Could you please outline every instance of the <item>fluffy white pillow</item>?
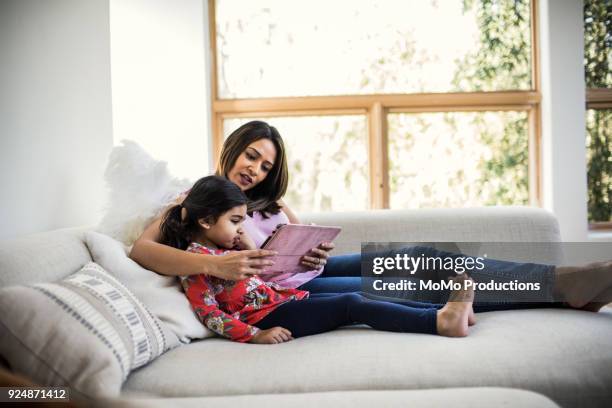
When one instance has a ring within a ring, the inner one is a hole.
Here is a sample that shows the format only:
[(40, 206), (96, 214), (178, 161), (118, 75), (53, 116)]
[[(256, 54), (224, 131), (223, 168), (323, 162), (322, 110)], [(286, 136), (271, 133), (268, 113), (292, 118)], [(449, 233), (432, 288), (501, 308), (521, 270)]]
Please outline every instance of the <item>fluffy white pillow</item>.
[(106, 210), (97, 230), (114, 238), (129, 246), (135, 241), (149, 224), (182, 192), (190, 188), (194, 184), (186, 179), (179, 179), (172, 176), (168, 170), (166, 162), (155, 159), (139, 145), (133, 141), (123, 140), (122, 145), (114, 147), (110, 155), (109, 162), (105, 172), (105, 179), (109, 192)]
[(131, 259), (127, 257), (126, 248), (119, 242), (106, 235), (91, 231), (86, 233), (85, 240), (94, 261), (100, 265), (130, 289), (140, 301), (180, 339), (182, 343), (187, 343), (192, 339), (199, 339), (214, 336), (214, 333), (200, 322), (193, 311), (183, 291), (178, 278), (161, 275), (143, 268)]

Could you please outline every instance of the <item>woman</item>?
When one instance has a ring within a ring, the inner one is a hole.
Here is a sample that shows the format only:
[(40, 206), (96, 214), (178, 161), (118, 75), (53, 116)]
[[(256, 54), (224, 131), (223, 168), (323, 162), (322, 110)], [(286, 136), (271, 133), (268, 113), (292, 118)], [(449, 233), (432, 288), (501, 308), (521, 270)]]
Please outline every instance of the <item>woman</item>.
[[(252, 121), (235, 130), (225, 141), (216, 173), (225, 177), (240, 187), (249, 199), (248, 214), (244, 227), (258, 248), (280, 223), (300, 223), (299, 219), (282, 200), (288, 186), (288, 172), (284, 146), (281, 136), (275, 128), (262, 121)], [(269, 258), (274, 252), (260, 249), (240, 251), (221, 257), (189, 253), (159, 243), (161, 218), (149, 225), (133, 246), (130, 257), (145, 267), (163, 274), (179, 276), (205, 274), (228, 280), (241, 280), (258, 273), (260, 268), (274, 264)], [(607, 297), (612, 291), (612, 263), (608, 262), (576, 267), (558, 267), (539, 265), (542, 269), (530, 272), (543, 281), (552, 281), (554, 299), (565, 299), (565, 304), (573, 308), (597, 311), (605, 304), (593, 302), (598, 298)], [(326, 292), (336, 293), (357, 291), (361, 289), (360, 254), (354, 254), (330, 257), (330, 252), (334, 247), (333, 243), (323, 243), (302, 258), (302, 264), (313, 269), (278, 283), (287, 287), (295, 287), (315, 293)], [(475, 306), (475, 311), (521, 308), (551, 305), (546, 303), (538, 304), (517, 303)], [(526, 264), (506, 263), (519, 280)]]

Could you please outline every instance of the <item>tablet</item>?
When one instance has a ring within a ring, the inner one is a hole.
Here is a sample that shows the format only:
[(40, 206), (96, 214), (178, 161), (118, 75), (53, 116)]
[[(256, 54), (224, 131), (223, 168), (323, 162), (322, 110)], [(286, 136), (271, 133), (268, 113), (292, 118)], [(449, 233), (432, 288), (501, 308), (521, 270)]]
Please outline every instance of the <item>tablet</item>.
[(300, 265), (300, 259), (305, 255), (313, 248), (317, 247), (321, 242), (331, 242), (337, 237), (341, 230), (341, 227), (295, 224), (284, 224), (277, 229), (264, 243), (261, 248), (275, 251), (279, 253), (273, 257), (275, 264), (262, 270), (261, 275), (275, 275), (287, 273), (294, 274), (313, 270), (306, 266)]

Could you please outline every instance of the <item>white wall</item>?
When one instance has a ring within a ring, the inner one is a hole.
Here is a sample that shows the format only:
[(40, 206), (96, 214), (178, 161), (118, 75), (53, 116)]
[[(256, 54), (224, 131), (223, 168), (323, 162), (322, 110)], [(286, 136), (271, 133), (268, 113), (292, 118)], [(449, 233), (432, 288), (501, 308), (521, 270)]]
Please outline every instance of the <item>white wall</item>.
[(112, 145), (109, 32), (109, 0), (1, 0), (0, 6), (0, 186), (2, 197), (0, 204), (0, 238), (7, 238), (31, 232), (96, 223), (105, 194), (102, 179), (103, 168)]
[(585, 241), (587, 237), (587, 185), (585, 135), (586, 135), (585, 112), (585, 86), (583, 60), (584, 51), (583, 16), (583, 5), (581, 0), (540, 0), (541, 63), (542, 81), (542, 126), (543, 206), (554, 213), (559, 220), (563, 241)]
[(209, 116), (208, 70), (205, 54), (207, 47), (207, 9), (205, 0), (110, 0), (111, 46), (111, 56), (114, 140), (117, 145), (121, 139), (130, 139), (139, 143), (156, 158), (166, 160), (172, 173), (177, 176), (193, 179), (209, 174), (211, 160)]

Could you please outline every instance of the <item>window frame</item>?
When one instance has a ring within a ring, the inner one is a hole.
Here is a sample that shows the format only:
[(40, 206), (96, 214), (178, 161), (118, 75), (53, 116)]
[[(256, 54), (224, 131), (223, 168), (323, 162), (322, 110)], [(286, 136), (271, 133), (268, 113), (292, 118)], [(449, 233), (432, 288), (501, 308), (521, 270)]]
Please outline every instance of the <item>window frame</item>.
[(538, 18), (538, 0), (531, 0), (530, 6), (531, 40), (531, 72), (532, 86), (530, 90), (450, 93), (393, 94), (347, 95), (240, 99), (218, 99), (218, 80), (216, 34), (216, 0), (208, 0), (208, 15), (211, 61), (211, 106), (213, 163), (216, 168), (223, 143), (223, 120), (227, 118), (248, 117), (293, 116), (312, 116), (350, 114), (364, 114), (368, 122), (369, 209), (389, 209), (388, 148), (387, 113), (430, 113), (472, 111), (526, 111), (528, 115), (528, 170), (529, 202), (531, 206), (541, 207), (542, 199), (541, 176), (541, 93)]

